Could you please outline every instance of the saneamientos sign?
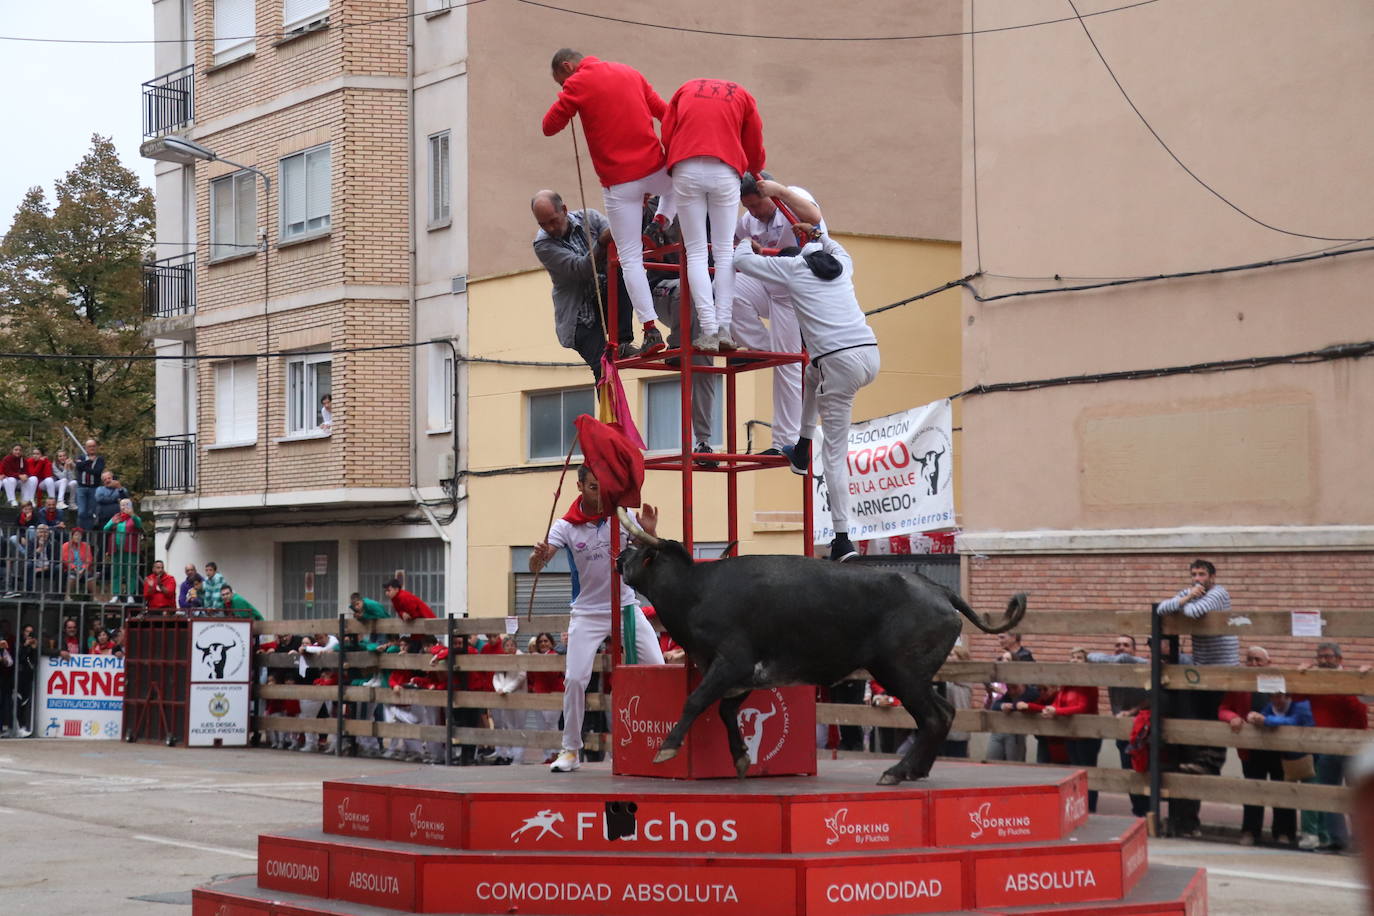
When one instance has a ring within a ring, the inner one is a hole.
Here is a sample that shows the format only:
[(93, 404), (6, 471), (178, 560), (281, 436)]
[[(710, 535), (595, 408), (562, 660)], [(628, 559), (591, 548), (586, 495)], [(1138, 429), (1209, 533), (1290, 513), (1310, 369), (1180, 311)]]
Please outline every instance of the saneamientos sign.
[[(953, 457), (951, 400), (943, 399), (924, 406), (851, 425), (848, 450), (850, 539), (856, 540), (912, 534), (955, 526), (952, 480)], [(815, 544), (827, 543), (834, 537), (827, 481), (814, 481), (813, 524)], [(824, 473), (819, 457), (823, 446), (819, 439), (812, 445), (813, 473)]]

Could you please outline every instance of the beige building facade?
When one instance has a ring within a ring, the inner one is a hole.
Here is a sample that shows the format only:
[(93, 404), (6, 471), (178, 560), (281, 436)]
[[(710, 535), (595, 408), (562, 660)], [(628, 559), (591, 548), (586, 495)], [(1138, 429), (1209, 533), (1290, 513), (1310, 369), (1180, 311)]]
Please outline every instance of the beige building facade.
[[(590, 387), (586, 369), (502, 365), (503, 361), (574, 362), (554, 337), (548, 279), (533, 255), (529, 196), (542, 186), (560, 189), (571, 206), (603, 207), (584, 144), (580, 190), (570, 132), (545, 139), (538, 123), (558, 90), (548, 71), (552, 51), (564, 45), (640, 67), (664, 97), (692, 76), (725, 75), (748, 86), (761, 103), (770, 170), (816, 194), (834, 231), (855, 254), (860, 301), (869, 309), (938, 285), (959, 272), (960, 41), (772, 41), (651, 28), (515, 3), (451, 6), (443, 0), (155, 0), (157, 37), (196, 39), (157, 45), (156, 78), (145, 85), (145, 154), (157, 159), (159, 262), (150, 269), (149, 330), (161, 355), (153, 461), (158, 550), (172, 569), (213, 560), (237, 589), (271, 616), (333, 616), (355, 588), (375, 596), (395, 568), (443, 613), (504, 616), (515, 607), (525, 552), (542, 535), (560, 465), (531, 445), (531, 415), (556, 402), (572, 411)], [(875, 317), (885, 372), (856, 403), (855, 417), (877, 416), (946, 396), (959, 387), (959, 294), (950, 292)], [(866, 4), (862, 15), (810, 0), (781, 18), (720, 3), (655, 14), (663, 24), (741, 33), (863, 37), (957, 32), (959, 4), (939, 2), (914, 12), (897, 0)], [(745, 551), (800, 551), (800, 485), (783, 470), (741, 478), (741, 541)], [(740, 375), (737, 428), (764, 449), (771, 407), (768, 372)], [(721, 482), (698, 476), (696, 539), (723, 541), (725, 507)], [(673, 381), (628, 372), (626, 388), (642, 426)], [(664, 532), (681, 528), (677, 477), (656, 472), (648, 492), (665, 506)], [(643, 19), (643, 6), (623, 0), (598, 6), (608, 18)], [(332, 396), (331, 423), (318, 411), (323, 394)]]
[[(1032, 589), (1032, 606), (1139, 610), (1180, 588), (1193, 555), (1211, 558), (1238, 608), (1356, 607), (1374, 570), (1374, 496), (1367, 485), (1374, 443), (1366, 418), (1374, 408), (1374, 365), (1338, 348), (1374, 338), (1368, 291), (1374, 282), (1374, 255), (1366, 251), (1374, 189), (1367, 152), (1374, 138), (1367, 47), (1374, 21), (1367, 4), (1340, 1), (1324, 7), (1320, 27), (1298, 5), (1226, 1), (1201, 7), (1150, 5), (1020, 30), (1008, 27), (1064, 17), (1062, 3), (966, 3), (964, 64), (963, 273), (976, 275), (963, 303), (963, 384), (994, 389), (964, 398), (962, 537), (972, 598), (990, 610), (1013, 589)], [(1287, 265), (1211, 271), (1292, 258)], [(1139, 282), (1113, 282), (1183, 273), (1194, 275)]]

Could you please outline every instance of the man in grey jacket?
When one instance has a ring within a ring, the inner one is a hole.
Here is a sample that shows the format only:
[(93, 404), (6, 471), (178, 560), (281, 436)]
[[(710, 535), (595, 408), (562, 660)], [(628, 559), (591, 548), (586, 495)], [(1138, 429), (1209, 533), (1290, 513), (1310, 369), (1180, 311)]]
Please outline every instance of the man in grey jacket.
[[(531, 209), (540, 229), (533, 242), (534, 252), (551, 277), (556, 332), (560, 344), (579, 353), (599, 382), (601, 360), (606, 344), (605, 312), (598, 313), (598, 284), (606, 307), (605, 254), (610, 241), (609, 224), (601, 213), (591, 208), (569, 212), (558, 192), (541, 189), (532, 198)], [(618, 291), (617, 324), (618, 358), (633, 356), (633, 309), (622, 283)]]

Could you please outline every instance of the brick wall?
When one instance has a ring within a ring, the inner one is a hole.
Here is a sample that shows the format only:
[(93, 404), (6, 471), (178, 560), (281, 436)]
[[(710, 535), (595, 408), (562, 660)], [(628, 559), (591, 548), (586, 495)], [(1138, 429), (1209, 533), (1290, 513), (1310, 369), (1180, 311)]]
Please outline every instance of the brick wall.
[[(1126, 554), (1118, 555), (1023, 555), (976, 558), (969, 565), (969, 602), (977, 611), (999, 615), (1011, 593), (1029, 591), (1029, 609), (1022, 639), (1040, 661), (1066, 661), (1070, 648), (1081, 645), (1095, 651), (1111, 651), (1112, 632), (1104, 631), (1072, 636), (1035, 636), (1035, 617), (1063, 610), (1147, 611), (1152, 603), (1170, 597), (1188, 583), (1188, 565), (1195, 557), (1178, 554)], [(1201, 554), (1217, 566), (1217, 582), (1227, 588), (1236, 611), (1286, 611), (1295, 609), (1358, 610), (1374, 608), (1374, 552)], [(1277, 665), (1289, 666), (1312, 661), (1317, 640), (1276, 637), (1254, 640), (1268, 649)], [(1347, 668), (1374, 662), (1374, 640), (1340, 640)], [(997, 657), (997, 640), (967, 625), (964, 630), (974, 659), (987, 660)], [(1135, 633), (1143, 655), (1148, 655), (1143, 642), (1149, 633)]]

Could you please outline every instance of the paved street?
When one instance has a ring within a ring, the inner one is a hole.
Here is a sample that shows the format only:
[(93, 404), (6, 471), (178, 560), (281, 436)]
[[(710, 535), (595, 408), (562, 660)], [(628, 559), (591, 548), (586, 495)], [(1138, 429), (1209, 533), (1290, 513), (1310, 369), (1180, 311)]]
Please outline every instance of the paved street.
[[(7, 912), (134, 914), (188, 914), (191, 887), (217, 877), (254, 871), (257, 832), (317, 824), (322, 779), (391, 771), (405, 764), (371, 760), (338, 760), (320, 755), (264, 750), (194, 750), (150, 745), (29, 739), (0, 741), (0, 896)], [(1365, 912), (1353, 858), (1256, 849), (1211, 842), (1156, 840), (1150, 844), (1152, 862), (1208, 867), (1212, 916), (1250, 916), (1318, 911), (1324, 916), (1354, 916)], [(537, 766), (527, 768), (531, 779), (547, 778)]]

